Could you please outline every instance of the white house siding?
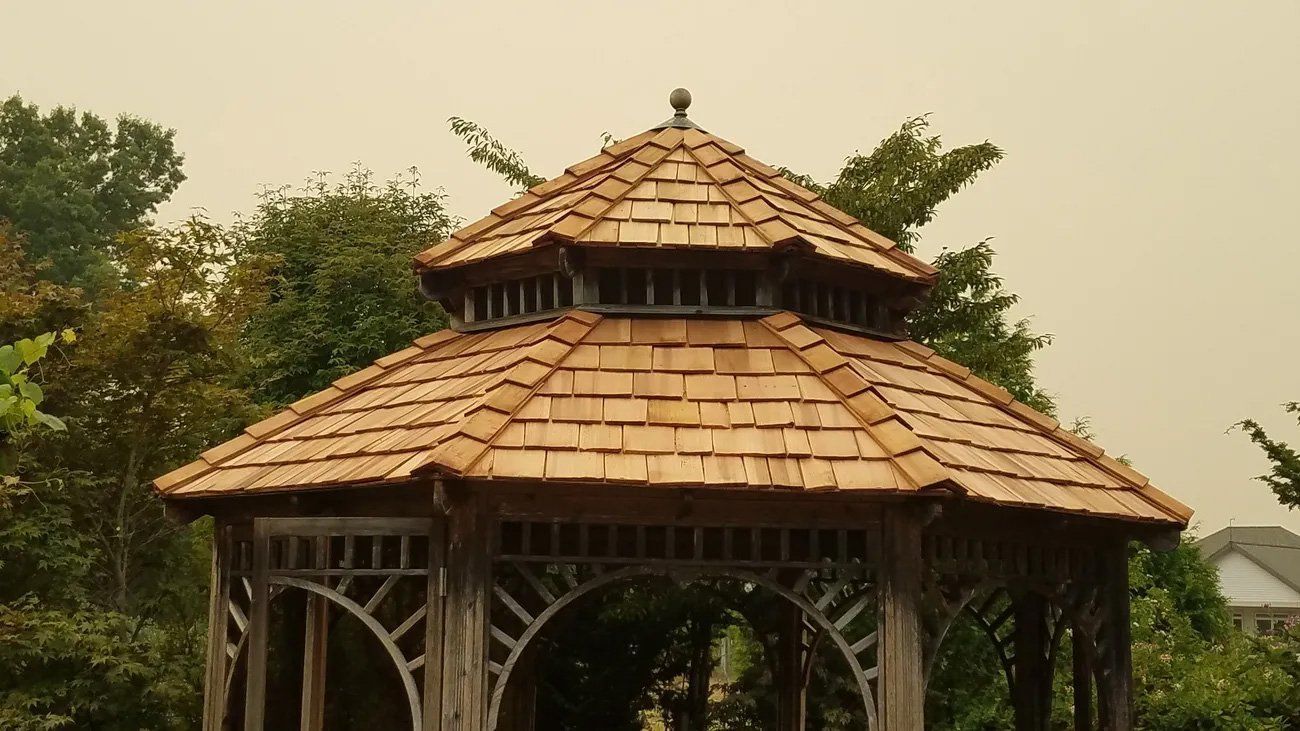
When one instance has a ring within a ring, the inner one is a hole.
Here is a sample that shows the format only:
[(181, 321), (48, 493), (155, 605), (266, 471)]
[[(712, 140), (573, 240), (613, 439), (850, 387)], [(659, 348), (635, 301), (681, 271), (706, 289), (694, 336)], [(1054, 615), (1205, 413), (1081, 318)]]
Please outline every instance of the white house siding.
[(1288, 586), (1249, 558), (1235, 551), (1230, 550), (1214, 561), (1219, 571), (1222, 590), (1230, 605), (1258, 607), (1262, 606), (1300, 608), (1300, 593)]

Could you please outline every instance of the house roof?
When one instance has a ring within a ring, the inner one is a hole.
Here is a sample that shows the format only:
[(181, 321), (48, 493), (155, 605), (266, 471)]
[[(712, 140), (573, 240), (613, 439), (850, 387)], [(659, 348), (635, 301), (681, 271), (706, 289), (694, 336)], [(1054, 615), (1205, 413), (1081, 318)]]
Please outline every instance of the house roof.
[(1205, 560), (1210, 561), (1234, 550), (1247, 557), (1294, 590), (1300, 593), (1300, 536), (1279, 526), (1256, 526), (1240, 527), (1232, 526), (1213, 533), (1197, 541), (1196, 545)]
[(748, 155), (738, 146), (694, 127), (655, 128), (602, 150), (599, 154), (534, 187), (414, 258), (417, 271), (451, 268), (526, 251), (540, 245), (559, 242), (580, 246), (768, 252), (792, 249), (835, 263), (869, 268), (900, 279), (925, 285), (933, 283), (936, 270), (780, 173)]
[(206, 497), (409, 481), (425, 474), (477, 480), (534, 480), (749, 490), (836, 491), (886, 494), (951, 493), (970, 500), (1185, 526), (1192, 511), (1150, 485), (1146, 478), (984, 380), (916, 343), (893, 341), (824, 328), (787, 311), (760, 319), (676, 319), (601, 315), (575, 309), (552, 320), (472, 333), (437, 332), (251, 427), (242, 435), (154, 482), (166, 498)]

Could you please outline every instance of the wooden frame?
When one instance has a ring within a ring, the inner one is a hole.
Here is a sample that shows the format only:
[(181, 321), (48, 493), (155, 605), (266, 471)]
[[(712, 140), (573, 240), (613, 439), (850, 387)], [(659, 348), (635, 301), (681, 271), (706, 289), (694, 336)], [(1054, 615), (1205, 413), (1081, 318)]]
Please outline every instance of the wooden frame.
[[(818, 646), (824, 643), (843, 655), (861, 695), (869, 729), (921, 729), (929, 674), (949, 626), (962, 613), (984, 628), (997, 652), (1017, 710), (1017, 729), (1046, 729), (1057, 650), (1068, 633), (1075, 652), (1076, 728), (1123, 731), (1131, 725), (1125, 560), (1128, 534), (1102, 521), (1046, 519), (1033, 530), (999, 525), (999, 509), (960, 505), (943, 512), (916, 501), (862, 501), (831, 495), (789, 495), (518, 484), (438, 484), (408, 491), (405, 502), (424, 494), (425, 517), (350, 517), (283, 515), (292, 512), (340, 511), (357, 498), (325, 493), (285, 504), (263, 501), (223, 515), (216, 528), (204, 731), (221, 729), (229, 704), (241, 706), (246, 730), (264, 728), (268, 610), (281, 596), (308, 595), (300, 718), (303, 731), (322, 729), (328, 611), (347, 612), (369, 629), (399, 672), (414, 730), (497, 730), (509, 705), (513, 731), (531, 727), (534, 642), (556, 616), (606, 587), (630, 581), (740, 582), (781, 600), (788, 622), (765, 630), (763, 642), (781, 671), (780, 730), (804, 727), (803, 695)], [(424, 606), (396, 626), (382, 625), (372, 613), (398, 581), (423, 585)], [(230, 695), (241, 670), (248, 677), (242, 698)], [(361, 551), (362, 537), (380, 539)], [(408, 649), (418, 636), (421, 653)], [(423, 686), (413, 672), (423, 667)]]

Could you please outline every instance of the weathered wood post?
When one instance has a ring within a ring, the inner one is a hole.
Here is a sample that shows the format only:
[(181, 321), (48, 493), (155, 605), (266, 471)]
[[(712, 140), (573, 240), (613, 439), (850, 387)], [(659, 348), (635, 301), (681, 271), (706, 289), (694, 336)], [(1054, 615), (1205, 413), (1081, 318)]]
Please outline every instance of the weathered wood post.
[(804, 651), (804, 613), (796, 606), (784, 601), (780, 609), (781, 614), (777, 647), (778, 722), (776, 727), (780, 731), (804, 731), (806, 720), (806, 690), (803, 673)]
[(220, 522), (215, 522), (213, 532), (209, 608), (208, 636), (206, 652), (203, 731), (221, 731), (225, 715), (224, 697), (227, 662), (227, 636), (230, 575), (230, 550), (229, 527)]
[[(329, 629), (329, 604), (327, 598), (310, 593), (306, 598), (306, 604), (302, 677), (302, 698), (300, 714), (300, 731), (322, 731), (324, 724), (326, 678), (326, 665)], [(314, 566), (327, 566), (328, 548), (328, 537), (318, 537), (313, 540), (312, 549), (315, 555)]]
[(881, 623), (879, 697), (878, 701), (880, 728), (886, 731), (921, 731), (924, 726), (924, 683), (921, 617), (922, 585), (922, 524), (918, 512), (910, 506), (892, 506), (885, 512), (880, 583)]
[(447, 595), (445, 600), (442, 687), (442, 731), (480, 731), (486, 728), (488, 692), (487, 643), (491, 561), (489, 554), (491, 521), (480, 496), (475, 494), (455, 494), (448, 502), (447, 529)]
[(246, 651), (247, 655), (247, 667), (245, 693), (244, 731), (263, 731), (265, 713), (267, 659), (269, 639), (269, 618), (270, 606), (269, 577), (270, 545), (268, 519), (258, 518), (253, 521), (253, 572), (251, 584), (250, 613)]

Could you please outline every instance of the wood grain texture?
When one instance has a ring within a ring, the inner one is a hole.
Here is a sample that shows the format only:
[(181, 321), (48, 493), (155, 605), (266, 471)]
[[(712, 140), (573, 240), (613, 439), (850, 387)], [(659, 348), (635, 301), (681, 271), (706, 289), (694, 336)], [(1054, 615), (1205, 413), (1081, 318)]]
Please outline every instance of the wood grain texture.
[(916, 512), (904, 505), (887, 510), (883, 524), (880, 609), (881, 619), (879, 697), (878, 702), (881, 728), (890, 731), (921, 731), (924, 727), (924, 707), (925, 687), (923, 663), (921, 614), (922, 584), (921, 522)]

